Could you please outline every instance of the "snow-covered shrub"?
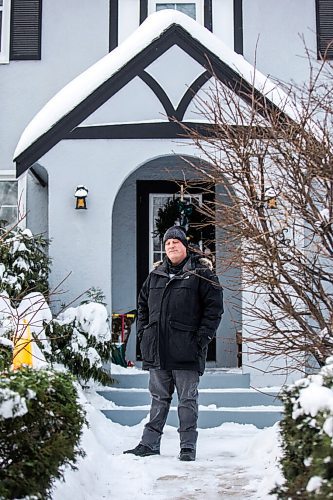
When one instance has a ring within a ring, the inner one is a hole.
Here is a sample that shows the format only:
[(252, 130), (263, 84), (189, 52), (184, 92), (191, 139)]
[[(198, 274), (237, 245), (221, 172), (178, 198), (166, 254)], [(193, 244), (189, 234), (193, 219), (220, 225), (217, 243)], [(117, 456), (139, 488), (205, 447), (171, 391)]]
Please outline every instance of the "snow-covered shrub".
[(113, 347), (111, 341), (111, 335), (108, 318), (107, 310), (103, 304), (94, 302), (80, 304), (78, 307), (69, 307), (47, 326), (46, 331), (51, 343), (52, 354), (50, 359), (64, 364), (75, 375), (82, 381), (87, 381), (91, 378), (104, 384), (112, 382), (110, 375), (103, 368), (103, 363), (110, 360)]
[(0, 380), (0, 498), (8, 499), (32, 497), (42, 499), (50, 497), (50, 490), (54, 479), (63, 477), (63, 466), (68, 464), (74, 467), (78, 457), (84, 455), (83, 451), (78, 447), (82, 428), (85, 422), (84, 413), (77, 400), (77, 393), (72, 376), (67, 373), (44, 370), (35, 370), (26, 368), (15, 372), (8, 372)]
[(48, 288), (48, 274), (50, 262), (47, 253), (48, 241), (41, 235), (33, 235), (29, 229), (24, 229), (16, 228), (7, 232), (3, 229), (0, 229), (0, 292), (7, 292), (11, 300), (14, 304), (29, 292), (39, 292), (47, 296)]
[(275, 491), (279, 499), (326, 500), (333, 497), (333, 357), (330, 357), (319, 373), (300, 380), (287, 388), (282, 396), (285, 407), (285, 416), (281, 423), (281, 429), (283, 445), (283, 453), (281, 461), (282, 470), (285, 480), (284, 484)]

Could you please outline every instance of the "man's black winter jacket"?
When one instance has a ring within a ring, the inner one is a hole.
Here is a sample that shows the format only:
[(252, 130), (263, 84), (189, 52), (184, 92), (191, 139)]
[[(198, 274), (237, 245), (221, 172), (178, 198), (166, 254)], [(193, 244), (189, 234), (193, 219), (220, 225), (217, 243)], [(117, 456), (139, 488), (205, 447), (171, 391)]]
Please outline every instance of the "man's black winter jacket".
[(137, 328), (143, 361), (143, 369), (156, 368), (169, 370), (180, 369), (197, 370), (201, 375), (204, 371), (208, 344), (215, 334), (223, 312), (223, 292), (218, 280), (207, 264), (207, 260), (191, 254), (185, 263), (182, 271), (170, 279), (168, 271), (167, 259), (150, 273), (141, 290), (138, 301), (138, 321)]

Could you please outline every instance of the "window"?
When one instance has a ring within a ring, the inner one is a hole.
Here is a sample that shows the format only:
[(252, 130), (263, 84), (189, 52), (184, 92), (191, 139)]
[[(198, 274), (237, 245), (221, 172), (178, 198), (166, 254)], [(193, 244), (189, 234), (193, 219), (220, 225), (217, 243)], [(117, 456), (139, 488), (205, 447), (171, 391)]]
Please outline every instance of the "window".
[(333, 0), (316, 0), (317, 31), (317, 48), (318, 58), (333, 59)]
[(10, 25), (10, 0), (0, 0), (0, 63), (9, 63), (9, 47)]
[(197, 0), (196, 1), (190, 0), (185, 0), (177, 2), (154, 0), (152, 0), (152, 6), (151, 11), (158, 11), (166, 9), (172, 9), (180, 11), (201, 23), (203, 23), (203, 0)]
[(11, 227), (15, 225), (18, 221), (18, 185), (17, 181), (11, 180), (0, 180), (0, 227)]
[(196, 7), (195, 3), (156, 3), (156, 11), (159, 11), (165, 9), (174, 9), (184, 13), (188, 15), (194, 19), (196, 19)]

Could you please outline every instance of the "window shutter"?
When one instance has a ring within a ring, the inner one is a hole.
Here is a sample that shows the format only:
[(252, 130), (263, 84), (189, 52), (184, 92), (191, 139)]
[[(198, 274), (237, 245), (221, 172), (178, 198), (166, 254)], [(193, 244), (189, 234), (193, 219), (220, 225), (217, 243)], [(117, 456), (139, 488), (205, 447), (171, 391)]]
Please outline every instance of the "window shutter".
[(317, 16), (317, 44), (318, 58), (322, 58), (333, 59), (333, 0), (317, 0), (316, 4)]
[(10, 60), (37, 60), (41, 59), (41, 24), (42, 0), (12, 0), (11, 5), (11, 23), (10, 46)]

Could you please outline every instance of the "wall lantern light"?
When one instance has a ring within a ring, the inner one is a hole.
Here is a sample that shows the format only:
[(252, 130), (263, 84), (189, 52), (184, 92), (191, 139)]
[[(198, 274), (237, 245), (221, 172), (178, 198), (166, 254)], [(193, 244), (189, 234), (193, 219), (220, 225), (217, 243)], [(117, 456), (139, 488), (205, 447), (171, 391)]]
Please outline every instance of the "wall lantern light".
[(274, 189), (275, 188), (270, 187), (265, 190), (265, 200), (267, 204), (267, 208), (272, 209), (277, 209), (277, 204), (276, 193)]
[(76, 204), (76, 209), (87, 209), (86, 202), (86, 198), (88, 194), (88, 190), (85, 186), (81, 185), (78, 185), (75, 192)]

